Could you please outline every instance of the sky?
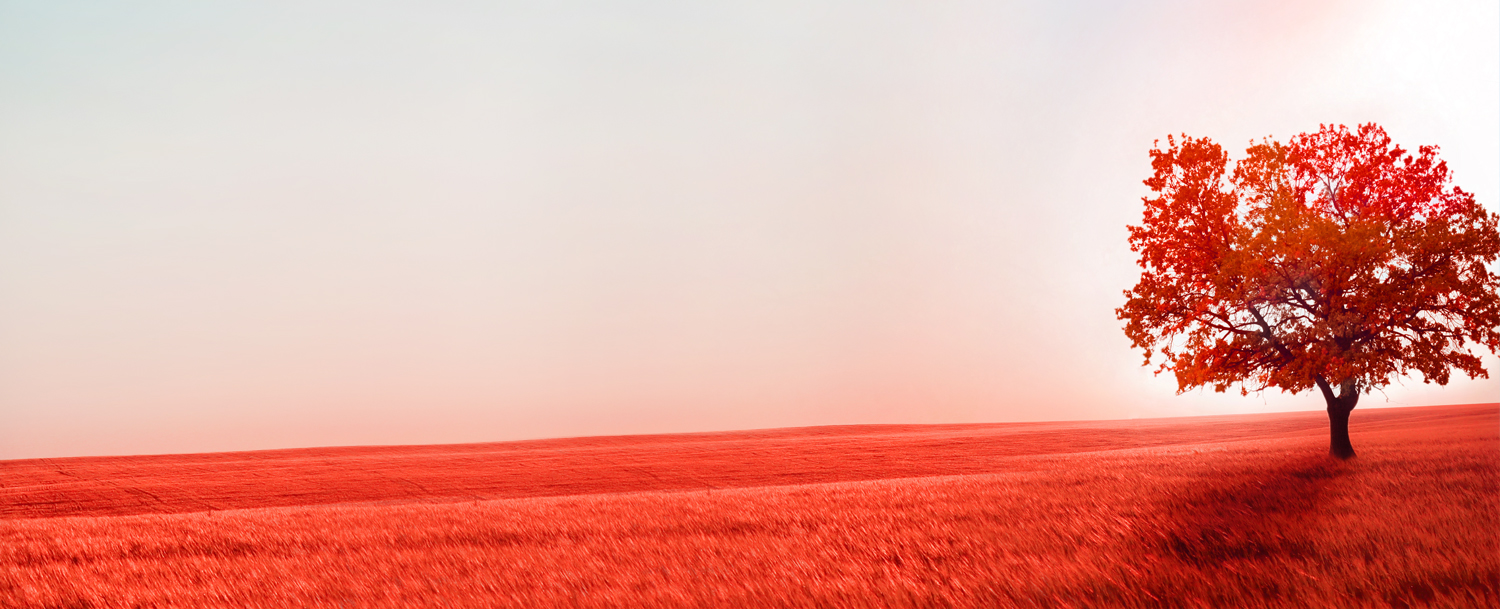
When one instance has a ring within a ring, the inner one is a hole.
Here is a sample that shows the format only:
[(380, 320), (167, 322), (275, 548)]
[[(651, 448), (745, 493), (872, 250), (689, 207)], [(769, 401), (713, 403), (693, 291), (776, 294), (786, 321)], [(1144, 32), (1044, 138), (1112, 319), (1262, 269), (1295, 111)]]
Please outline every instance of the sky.
[[(1152, 142), (1177, 133), (1211, 137), (1237, 157), (1254, 137), (1285, 139), (1327, 123), (1380, 123), (1402, 146), (1439, 145), (1458, 185), (1500, 211), (1500, 5), (1494, 2), (884, 1), (626, 2), (0, 2), (0, 459), (265, 449), (304, 446), (439, 443), (840, 424), (1000, 422), (1206, 415), (1324, 408), (1320, 395), (1178, 393), (1175, 379), (1142, 366), (1113, 312), (1140, 275), (1124, 227), (1140, 221)], [(1363, 398), (1361, 408), (1500, 400), (1500, 360), (1485, 356), (1495, 378), (1429, 386), (1414, 377)]]

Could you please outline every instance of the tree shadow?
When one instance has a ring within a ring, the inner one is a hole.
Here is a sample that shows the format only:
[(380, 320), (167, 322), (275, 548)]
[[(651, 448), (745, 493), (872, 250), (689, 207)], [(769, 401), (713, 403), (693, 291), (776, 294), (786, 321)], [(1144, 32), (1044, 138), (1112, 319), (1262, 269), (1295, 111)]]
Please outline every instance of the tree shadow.
[(1245, 463), (1163, 494), (1160, 499), (1144, 507), (1135, 537), (1124, 543), (1114, 575), (1105, 575), (1071, 592), (1083, 606), (1179, 608), (1213, 606), (1281, 606), (1305, 596), (1302, 582), (1286, 568), (1316, 557), (1320, 549), (1308, 533), (1329, 483), (1344, 470), (1343, 465), (1323, 455), (1305, 455), (1262, 470), (1266, 462)]
[(1328, 483), (1343, 470), (1342, 464), (1320, 455), (1264, 471), (1247, 471), (1225, 474), (1234, 478), (1227, 484), (1210, 484), (1199, 490), (1170, 497), (1155, 507), (1171, 525), (1145, 541), (1156, 553), (1202, 569), (1214, 569), (1229, 561), (1241, 560), (1262, 561), (1279, 558), (1300, 559), (1316, 553), (1313, 540), (1306, 535), (1308, 516), (1319, 509), (1319, 500)]

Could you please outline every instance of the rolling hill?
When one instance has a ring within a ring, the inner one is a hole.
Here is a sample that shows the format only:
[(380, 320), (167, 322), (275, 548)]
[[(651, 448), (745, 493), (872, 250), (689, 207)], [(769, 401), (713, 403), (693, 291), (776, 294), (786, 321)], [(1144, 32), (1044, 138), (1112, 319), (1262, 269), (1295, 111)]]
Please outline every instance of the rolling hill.
[(1327, 458), (1327, 419), (1318, 412), (1123, 421), (966, 425), (843, 426), (713, 433), (583, 438), (461, 445), (327, 448), (231, 453), (0, 461), (0, 607), (489, 606), (962, 606), (1077, 607), (1322, 606), (1500, 606), (1500, 404), (1356, 410), (1352, 425), (1359, 457), (1346, 463)]

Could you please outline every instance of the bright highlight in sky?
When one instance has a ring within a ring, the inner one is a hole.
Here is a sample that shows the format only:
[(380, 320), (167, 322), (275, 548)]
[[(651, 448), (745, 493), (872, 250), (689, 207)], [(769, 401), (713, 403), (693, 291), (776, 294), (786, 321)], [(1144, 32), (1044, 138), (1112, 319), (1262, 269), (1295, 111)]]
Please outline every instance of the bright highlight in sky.
[[(0, 3), (0, 458), (208, 451), (351, 444), (403, 444), (855, 423), (918, 423), (1121, 418), (1323, 408), (1319, 396), (1175, 394), (1175, 382), (1144, 369), (1112, 313), (1138, 275), (1124, 226), (1139, 222), (1152, 141), (1177, 133), (1211, 137), (1238, 155), (1250, 139), (1312, 131), (1321, 123), (1380, 123), (1401, 146), (1439, 145), (1458, 183), (1494, 211), (1500, 201), (1500, 9), (1494, 2), (1398, 3), (1193, 2), (809, 3), (580, 2), (243, 5)], [(1496, 401), (1500, 380), (1459, 380), (1442, 389), (1413, 380), (1360, 401), (1362, 407)]]

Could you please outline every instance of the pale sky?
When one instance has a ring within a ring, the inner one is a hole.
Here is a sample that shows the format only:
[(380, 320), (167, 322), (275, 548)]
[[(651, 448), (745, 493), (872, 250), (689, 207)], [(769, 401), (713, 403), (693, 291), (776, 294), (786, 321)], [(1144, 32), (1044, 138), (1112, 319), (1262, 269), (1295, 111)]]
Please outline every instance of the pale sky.
[[(1320, 395), (1176, 393), (1175, 381), (1143, 367), (1112, 313), (1139, 275), (1124, 226), (1139, 222), (1152, 142), (1174, 133), (1213, 137), (1238, 157), (1252, 137), (1286, 138), (1326, 123), (1381, 123), (1402, 146), (1439, 145), (1458, 185), (1500, 210), (1500, 2), (1468, 2), (912, 2), (260, 2), (0, 2), (0, 458), (214, 451), (333, 445), (436, 443), (837, 424), (994, 422), (1170, 416), (1323, 409)], [(1416, 378), (1364, 398), (1360, 408), (1500, 400), (1500, 360), (1486, 357), (1495, 379), (1426, 387)]]

